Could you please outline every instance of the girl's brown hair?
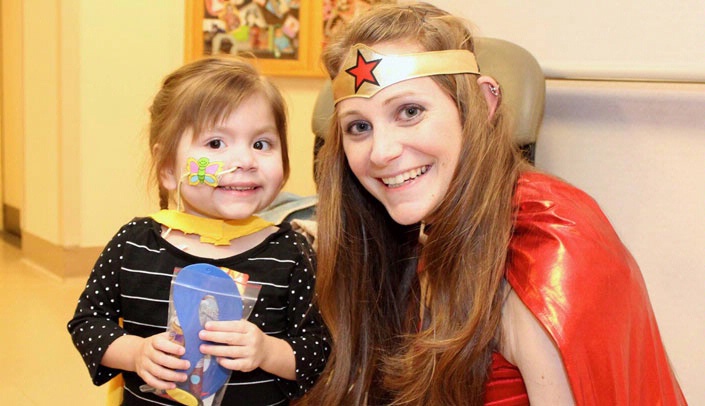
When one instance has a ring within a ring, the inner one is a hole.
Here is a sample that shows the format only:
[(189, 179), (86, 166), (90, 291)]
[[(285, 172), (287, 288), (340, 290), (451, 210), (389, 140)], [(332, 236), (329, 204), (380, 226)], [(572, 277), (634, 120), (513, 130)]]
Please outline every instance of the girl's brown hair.
[(150, 108), (151, 119), (149, 137), (149, 145), (152, 156), (151, 178), (155, 180), (159, 188), (159, 199), (162, 210), (168, 208), (169, 194), (159, 181), (159, 175), (163, 169), (173, 166), (178, 144), (182, 136), (188, 131), (192, 131), (195, 136), (225, 120), (241, 103), (254, 94), (261, 93), (270, 102), (281, 144), (284, 182), (288, 179), (290, 168), (288, 154), (286, 104), (278, 89), (264, 77), (259, 75), (255, 68), (247, 61), (236, 58), (220, 58), (213, 57), (202, 59), (186, 64), (166, 77)]
[[(455, 100), (462, 120), (463, 140), (459, 163), (444, 200), (431, 216), (427, 242), (422, 248), (417, 242), (419, 225), (401, 226), (391, 219), (382, 205), (364, 189), (349, 169), (342, 146), (342, 131), (335, 118), (320, 154), (318, 219), (319, 223), (317, 292), (321, 311), (333, 337), (334, 349), (323, 376), (311, 394), (312, 404), (339, 405), (380, 405), (384, 404), (451, 405), (481, 404), (492, 351), (496, 350), (504, 292), (504, 271), (508, 245), (512, 231), (514, 187), (524, 163), (510, 136), (504, 112), (501, 105), (490, 120), (488, 107), (477, 83), (477, 75), (437, 75), (431, 77)], [(335, 77), (351, 46), (360, 42), (372, 47), (379, 42), (417, 40), (427, 51), (474, 48), (471, 33), (463, 21), (429, 4), (379, 5), (351, 22), (342, 36), (334, 40), (324, 52), (323, 59), (330, 76)], [(419, 330), (419, 306), (424, 301), (430, 319), (424, 329)], [(423, 258), (423, 273), (418, 272), (418, 258)]]

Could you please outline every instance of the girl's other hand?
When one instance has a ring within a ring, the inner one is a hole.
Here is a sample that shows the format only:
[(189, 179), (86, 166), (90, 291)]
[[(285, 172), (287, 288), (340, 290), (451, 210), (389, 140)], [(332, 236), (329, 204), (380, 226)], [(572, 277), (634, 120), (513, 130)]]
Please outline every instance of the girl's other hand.
[(249, 372), (261, 366), (269, 355), (268, 350), (269, 340), (275, 339), (266, 335), (254, 324), (246, 320), (236, 321), (210, 321), (206, 323), (205, 328), (199, 334), (200, 339), (222, 345), (215, 345), (205, 344), (200, 347), (201, 353), (217, 357), (219, 364), (228, 369)]
[(168, 332), (165, 332), (143, 339), (137, 348), (134, 359), (134, 370), (147, 384), (157, 389), (172, 389), (176, 387), (175, 382), (182, 382), (186, 381), (187, 377), (186, 373), (177, 371), (189, 369), (190, 362), (179, 358), (185, 353), (184, 347), (170, 340)]

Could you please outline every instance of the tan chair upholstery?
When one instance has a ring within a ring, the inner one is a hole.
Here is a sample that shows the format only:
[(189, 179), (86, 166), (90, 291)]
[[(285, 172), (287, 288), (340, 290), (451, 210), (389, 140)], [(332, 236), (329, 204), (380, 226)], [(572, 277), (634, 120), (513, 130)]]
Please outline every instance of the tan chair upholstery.
[[(545, 77), (536, 59), (526, 49), (507, 41), (498, 39), (481, 37), (476, 39), (475, 53), (481, 72), (496, 79), (500, 85), (502, 96), (502, 103), (508, 106), (508, 111), (514, 123), (513, 129), (515, 141), (523, 149), (529, 160), (533, 162), (533, 150), (544, 111), (545, 91)], [(334, 111), (331, 83), (329, 79), (324, 85), (319, 94), (316, 101), (312, 118), (312, 129), (316, 137), (316, 147), (315, 154), (325, 138), (329, 123)]]

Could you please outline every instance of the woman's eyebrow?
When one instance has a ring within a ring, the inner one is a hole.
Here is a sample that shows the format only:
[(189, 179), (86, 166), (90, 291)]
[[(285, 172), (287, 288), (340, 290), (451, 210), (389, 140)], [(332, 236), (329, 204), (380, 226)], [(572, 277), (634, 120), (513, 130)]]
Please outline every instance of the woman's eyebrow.
[[(407, 90), (409, 91), (404, 91), (393, 95), (383, 101), (382, 104), (384, 106), (391, 104), (393, 104), (396, 100), (411, 96), (415, 96), (419, 93), (412, 90)], [(357, 109), (348, 110), (348, 111), (339, 112), (338, 117), (342, 119), (347, 116), (352, 115), (361, 114)]]
[(343, 119), (349, 116), (359, 115), (360, 114), (358, 110), (354, 109), (353, 110), (349, 110), (341, 112), (338, 113), (338, 117), (339, 119)]
[(401, 99), (406, 97), (413, 96), (417, 95), (419, 93), (412, 90), (407, 90), (409, 91), (404, 91), (400, 93), (395, 94), (391, 96), (382, 103), (385, 106), (391, 104), (397, 100), (397, 99)]

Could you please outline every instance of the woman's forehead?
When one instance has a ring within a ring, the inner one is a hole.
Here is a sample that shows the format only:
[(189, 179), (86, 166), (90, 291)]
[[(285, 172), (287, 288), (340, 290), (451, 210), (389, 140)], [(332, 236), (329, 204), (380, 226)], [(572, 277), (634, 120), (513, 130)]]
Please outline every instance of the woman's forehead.
[(383, 107), (390, 106), (394, 106), (396, 101), (403, 101), (413, 98), (418, 101), (439, 96), (444, 93), (439, 85), (430, 77), (420, 77), (405, 80), (386, 87), (369, 98), (357, 97), (348, 98), (340, 101), (336, 106), (339, 118), (357, 112), (367, 111), (380, 112)]

